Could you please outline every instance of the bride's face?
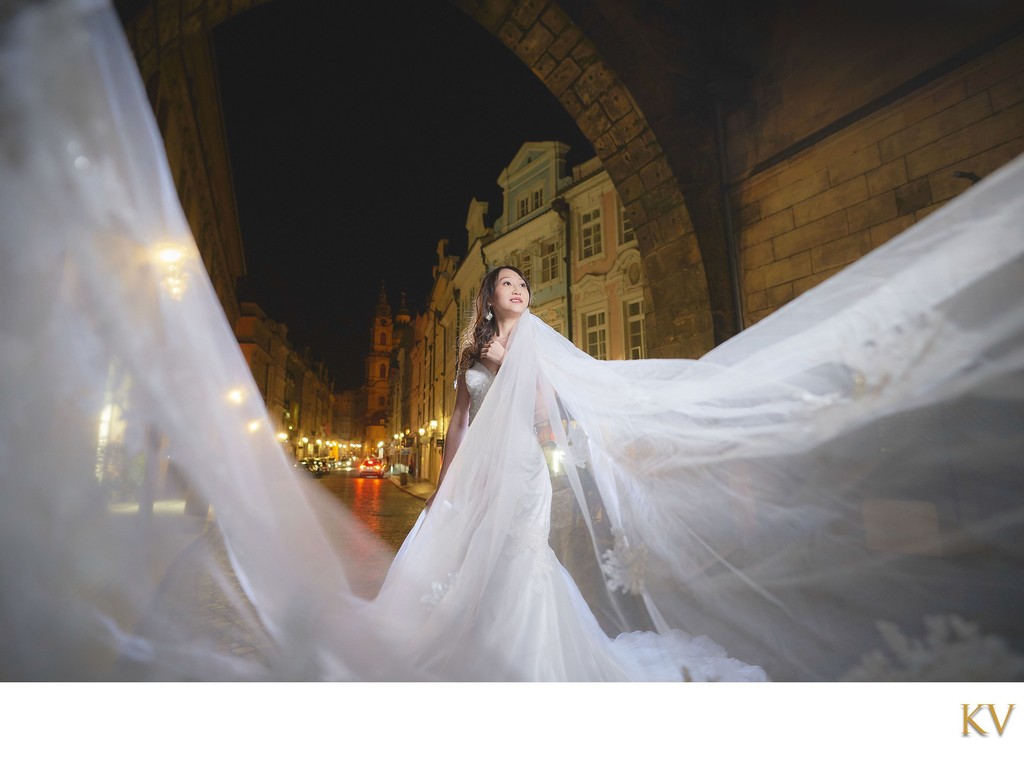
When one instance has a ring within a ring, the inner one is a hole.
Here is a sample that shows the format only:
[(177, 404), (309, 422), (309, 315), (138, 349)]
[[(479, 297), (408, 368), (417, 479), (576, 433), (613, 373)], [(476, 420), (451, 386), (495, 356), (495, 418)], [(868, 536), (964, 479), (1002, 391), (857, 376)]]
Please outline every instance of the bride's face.
[(496, 317), (500, 319), (510, 317), (516, 318), (526, 311), (530, 303), (530, 295), (529, 290), (524, 279), (514, 271), (509, 269), (502, 269), (497, 276), (494, 295), (491, 303)]

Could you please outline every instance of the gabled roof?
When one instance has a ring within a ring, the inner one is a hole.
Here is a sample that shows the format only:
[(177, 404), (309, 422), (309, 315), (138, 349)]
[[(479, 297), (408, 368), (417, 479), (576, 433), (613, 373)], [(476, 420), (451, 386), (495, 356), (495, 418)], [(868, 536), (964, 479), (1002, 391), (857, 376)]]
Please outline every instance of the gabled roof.
[(546, 160), (550, 163), (563, 158), (570, 148), (567, 144), (556, 141), (545, 141), (541, 142), (527, 142), (523, 143), (507, 167), (503, 169), (498, 179), (498, 184), (503, 187), (508, 187), (513, 177), (527, 169), (537, 160)]

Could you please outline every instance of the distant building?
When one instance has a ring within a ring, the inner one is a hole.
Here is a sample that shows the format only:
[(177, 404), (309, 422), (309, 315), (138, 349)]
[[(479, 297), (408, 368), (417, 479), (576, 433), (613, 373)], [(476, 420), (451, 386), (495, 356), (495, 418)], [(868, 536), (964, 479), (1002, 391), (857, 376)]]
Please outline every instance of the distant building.
[(245, 302), (239, 305), (240, 314), (235, 323), (235, 334), (262, 398), (275, 433), (289, 454), (296, 457), (333, 456), (335, 447), (333, 383), (324, 364), (313, 359), (307, 351), (297, 351), (288, 341), (286, 326), (270, 319), (258, 304)]
[(383, 281), (381, 284), (376, 311), (370, 334), (370, 349), (365, 362), (365, 390), (366, 404), (363, 423), (364, 431), (364, 455), (375, 455), (383, 444), (388, 442), (388, 426), (389, 376), (391, 365), (392, 339), (393, 326), (391, 309), (387, 302)]
[(390, 438), (387, 443), (392, 464), (399, 467), (398, 472), (408, 472), (415, 450), (416, 440), (412, 433), (413, 379), (410, 356), (415, 345), (415, 325), (409, 312), (403, 291), (399, 307), (395, 313), (392, 335), (392, 349), (389, 380), (389, 428)]
[(250, 302), (244, 302), (239, 305), (240, 314), (235, 323), (235, 335), (244, 356), (263, 399), (276, 433), (288, 432), (292, 425), (290, 410), (286, 405), (288, 355), (291, 350), (287, 336), (287, 327), (270, 319), (258, 304)]

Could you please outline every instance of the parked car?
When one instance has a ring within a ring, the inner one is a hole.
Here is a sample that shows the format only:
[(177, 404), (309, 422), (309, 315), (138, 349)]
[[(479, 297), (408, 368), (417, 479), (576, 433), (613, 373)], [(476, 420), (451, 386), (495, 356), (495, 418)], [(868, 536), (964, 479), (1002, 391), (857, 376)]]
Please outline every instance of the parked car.
[(330, 469), (329, 463), (326, 459), (316, 458), (303, 458), (296, 462), (295, 466), (304, 469), (314, 476), (319, 478), (329, 473)]
[(359, 468), (360, 476), (364, 477), (375, 476), (382, 479), (384, 475), (384, 465), (382, 459), (371, 457), (367, 457), (360, 463)]

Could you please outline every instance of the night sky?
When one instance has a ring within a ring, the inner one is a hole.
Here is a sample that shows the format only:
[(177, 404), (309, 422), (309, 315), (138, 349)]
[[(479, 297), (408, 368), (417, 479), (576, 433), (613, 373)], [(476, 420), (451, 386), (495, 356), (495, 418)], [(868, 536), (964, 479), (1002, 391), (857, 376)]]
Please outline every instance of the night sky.
[(489, 225), (501, 214), (501, 194), (496, 179), (524, 141), (560, 140), (570, 144), (569, 165), (580, 163), (595, 154), (572, 120), (532, 72), (485, 30), (447, 0), (426, 0), (405, 4), (400, 16), (392, 4), (283, 0), (255, 8), (217, 28), (214, 37), (248, 276), (240, 284), (241, 299), (257, 301), (272, 318), (287, 325), (294, 346), (308, 346), (328, 367), (338, 389), (361, 386), (371, 319), (382, 279), (394, 309), (403, 290), (413, 313), (426, 307), (438, 239), (450, 239), (449, 251), (462, 256), (467, 251), (465, 220), (472, 197), (490, 202)]

